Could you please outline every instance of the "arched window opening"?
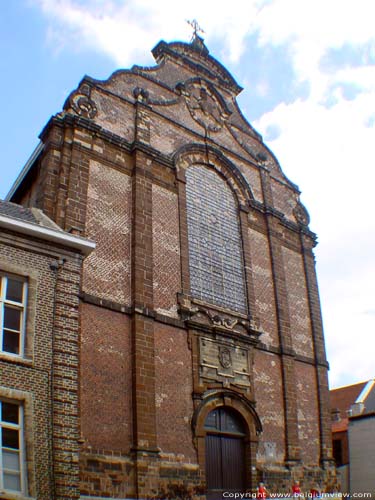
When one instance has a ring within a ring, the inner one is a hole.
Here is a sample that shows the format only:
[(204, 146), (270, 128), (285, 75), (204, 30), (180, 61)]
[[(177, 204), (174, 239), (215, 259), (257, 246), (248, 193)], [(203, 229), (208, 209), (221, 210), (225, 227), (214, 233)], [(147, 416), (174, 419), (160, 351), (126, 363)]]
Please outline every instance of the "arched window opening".
[(196, 165), (187, 169), (186, 176), (187, 221), (188, 227), (190, 277), (191, 295), (198, 299), (246, 314), (246, 299), (244, 281), (243, 260), (237, 202), (228, 184), (214, 171), (202, 165)]
[(220, 407), (216, 409), (211, 411), (206, 418), (204, 427), (206, 431), (209, 431), (217, 433), (223, 433), (241, 436), (246, 436), (246, 425), (241, 416), (235, 411), (229, 408), (224, 407)]

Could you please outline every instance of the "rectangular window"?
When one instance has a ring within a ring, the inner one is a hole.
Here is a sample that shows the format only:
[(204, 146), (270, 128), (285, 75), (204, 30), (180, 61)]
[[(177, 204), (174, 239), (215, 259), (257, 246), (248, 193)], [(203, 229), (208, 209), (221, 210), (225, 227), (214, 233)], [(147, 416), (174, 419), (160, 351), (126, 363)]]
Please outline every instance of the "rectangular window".
[(0, 400), (0, 415), (1, 419), (0, 432), (1, 449), (0, 450), (0, 489), (17, 492), (24, 492), (24, 486), (25, 478), (23, 472), (23, 409), (22, 405), (12, 402)]
[(25, 324), (27, 292), (27, 284), (24, 279), (15, 276), (5, 275), (0, 275), (0, 351), (19, 356), (24, 356), (25, 332)]

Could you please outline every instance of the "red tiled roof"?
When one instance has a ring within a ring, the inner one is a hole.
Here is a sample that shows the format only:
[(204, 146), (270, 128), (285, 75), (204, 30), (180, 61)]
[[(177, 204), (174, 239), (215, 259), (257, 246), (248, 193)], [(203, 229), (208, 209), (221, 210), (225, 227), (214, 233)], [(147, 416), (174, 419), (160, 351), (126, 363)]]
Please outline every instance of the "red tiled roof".
[(354, 403), (367, 383), (367, 381), (360, 383), (331, 390), (330, 389), (330, 394), (331, 410), (338, 409), (340, 410), (340, 415), (342, 419), (346, 418), (347, 414), (346, 413)]

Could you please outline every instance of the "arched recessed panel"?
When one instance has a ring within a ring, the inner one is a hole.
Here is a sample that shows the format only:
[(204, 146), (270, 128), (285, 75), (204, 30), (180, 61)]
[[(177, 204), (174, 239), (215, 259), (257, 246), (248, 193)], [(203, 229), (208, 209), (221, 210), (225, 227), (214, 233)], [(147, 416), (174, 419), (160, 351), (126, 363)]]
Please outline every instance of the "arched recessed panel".
[(229, 186), (216, 172), (202, 165), (195, 165), (186, 170), (186, 182), (187, 216), (189, 248), (190, 282), (192, 296), (198, 299), (243, 313), (246, 313), (246, 302), (243, 265), (242, 248), (237, 203)]

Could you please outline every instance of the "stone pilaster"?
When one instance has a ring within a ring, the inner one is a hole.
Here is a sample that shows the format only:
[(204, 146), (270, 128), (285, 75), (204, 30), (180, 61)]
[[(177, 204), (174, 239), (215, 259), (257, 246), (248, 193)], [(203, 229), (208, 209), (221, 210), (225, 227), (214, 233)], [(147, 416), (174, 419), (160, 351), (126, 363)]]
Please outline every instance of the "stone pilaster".
[(322, 320), (319, 295), (313, 251), (314, 242), (307, 236), (301, 233), (301, 241), (303, 252), (303, 258), (309, 306), (312, 330), (316, 369), (316, 375), (318, 396), (320, 443), (320, 459), (321, 463), (332, 461), (332, 443), (330, 421), (329, 391), (327, 374), (328, 364), (326, 358)]
[(133, 430), (133, 453), (135, 464), (135, 479), (138, 498), (146, 498), (149, 493), (157, 488), (158, 477), (154, 470), (154, 465), (158, 457), (156, 430), (155, 377), (154, 318), (149, 314), (153, 309), (153, 263), (152, 240), (152, 182), (148, 175), (153, 163), (144, 154), (136, 150), (134, 156), (134, 168), (132, 181), (133, 197), (132, 265), (132, 356)]

